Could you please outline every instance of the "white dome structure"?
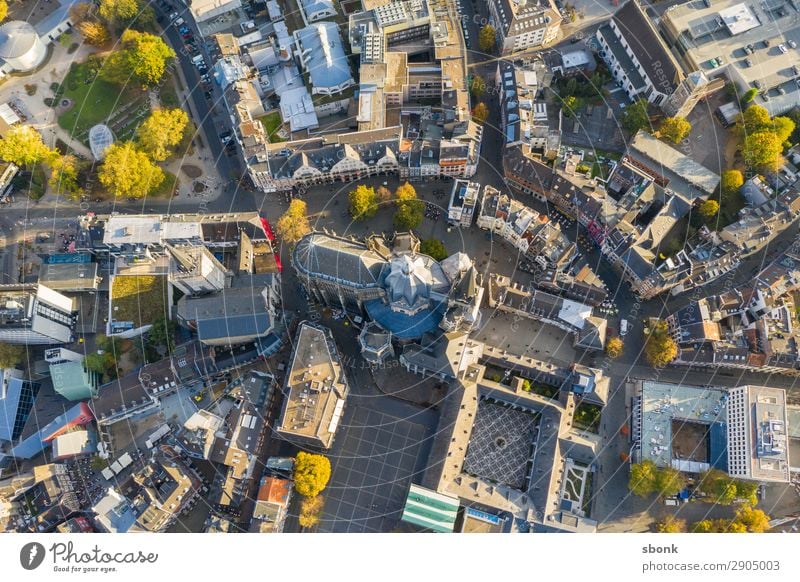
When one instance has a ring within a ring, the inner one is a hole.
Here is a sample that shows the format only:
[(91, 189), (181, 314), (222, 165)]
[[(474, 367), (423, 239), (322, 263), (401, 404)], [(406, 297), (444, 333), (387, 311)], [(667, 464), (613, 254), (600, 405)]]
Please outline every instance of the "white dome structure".
[(114, 142), (115, 138), (111, 129), (106, 124), (97, 124), (90, 129), (89, 134), (89, 144), (91, 152), (96, 161), (101, 161), (104, 159), (106, 151)]
[(0, 26), (0, 57), (10, 65), (16, 71), (25, 72), (33, 70), (43, 62), (47, 54), (47, 49), (32, 25), (23, 21), (10, 21)]

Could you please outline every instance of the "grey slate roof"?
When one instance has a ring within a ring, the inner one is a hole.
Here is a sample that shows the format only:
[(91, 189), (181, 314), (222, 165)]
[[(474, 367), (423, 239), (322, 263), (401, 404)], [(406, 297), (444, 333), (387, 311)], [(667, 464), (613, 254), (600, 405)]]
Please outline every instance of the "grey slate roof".
[(636, 0), (629, 0), (624, 6), (617, 11), (613, 18), (642, 66), (646, 74), (659, 91), (668, 94), (674, 91), (683, 78), (683, 74), (645, 13)]
[(293, 263), (302, 273), (338, 280), (347, 285), (361, 287), (377, 287), (382, 269), (386, 263), (385, 259), (370, 249), (363, 243), (320, 233), (310, 233), (297, 244), (293, 256)]

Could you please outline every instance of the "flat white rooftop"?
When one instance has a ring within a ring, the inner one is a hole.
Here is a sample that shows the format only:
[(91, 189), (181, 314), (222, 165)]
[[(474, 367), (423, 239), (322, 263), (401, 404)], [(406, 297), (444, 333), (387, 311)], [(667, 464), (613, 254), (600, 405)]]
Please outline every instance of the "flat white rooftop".
[(760, 23), (748, 6), (744, 2), (719, 11), (719, 15), (732, 35), (738, 35), (761, 25)]

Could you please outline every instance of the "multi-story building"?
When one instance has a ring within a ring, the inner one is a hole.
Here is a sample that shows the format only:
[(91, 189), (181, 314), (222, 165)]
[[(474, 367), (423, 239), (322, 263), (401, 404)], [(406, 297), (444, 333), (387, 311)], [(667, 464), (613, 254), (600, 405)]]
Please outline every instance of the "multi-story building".
[(548, 44), (557, 38), (563, 19), (555, 4), (552, 0), (490, 0), (489, 5), (489, 12), (496, 29), (498, 45), (504, 55), (522, 51)]
[(189, 509), (199, 497), (201, 484), (199, 477), (191, 470), (174, 450), (167, 446), (162, 446), (154, 451), (152, 459), (141, 469), (132, 475), (132, 481), (139, 489), (132, 495), (127, 496), (132, 499), (134, 507), (143, 508), (137, 518), (136, 525), (139, 529), (150, 532), (163, 532), (173, 524), (183, 512)]
[(273, 401), (276, 390), (273, 378), (267, 374), (252, 371), (237, 385), (232, 393), (235, 397), (235, 406), (226, 416), (224, 432), (215, 431), (216, 437), (209, 453), (209, 460), (226, 467), (227, 473), (220, 495), (220, 506), (236, 506), (246, 494), (247, 488), (254, 477), (258, 452), (262, 446), (267, 433), (264, 412)]
[(788, 432), (785, 389), (749, 385), (729, 389), (727, 425), (728, 441), (728, 473), (734, 477), (759, 481), (780, 482), (789, 482)]
[(756, 103), (768, 109), (772, 116), (779, 115), (796, 106), (800, 97), (800, 67), (797, 48), (800, 43), (800, 28), (797, 22), (795, 4), (789, 0), (777, 0), (764, 5), (748, 3), (737, 0), (716, 0), (705, 2), (690, 1), (670, 6), (660, 18), (660, 28), (666, 41), (688, 71), (699, 71), (720, 86), (728, 79), (734, 83), (741, 95), (751, 89), (759, 90)]
[(308, 24), (335, 16), (337, 14), (335, 6), (331, 0), (300, 0), (299, 5), (304, 21)]
[(477, 227), (494, 232), (508, 241), (523, 253), (525, 257), (543, 270), (550, 268), (563, 271), (578, 255), (577, 247), (560, 231), (560, 226), (531, 208), (490, 186), (485, 186), (477, 219)]
[(296, 47), (296, 53), (302, 66), (309, 76), (312, 88), (312, 94), (317, 94), (330, 96), (344, 91), (355, 84), (349, 66), (349, 62), (345, 54), (343, 44), (336, 24), (331, 22), (316, 22), (304, 28), (294, 32)]
[(668, 115), (687, 116), (699, 99), (720, 88), (724, 83), (708, 80), (699, 67), (690, 69), (691, 75), (687, 78), (680, 65), (670, 51), (637, 0), (630, 0), (616, 12), (610, 21), (599, 28), (595, 36), (600, 46), (600, 55), (607, 64), (612, 75), (631, 100), (642, 98), (659, 107)]
[(295, 340), (295, 346), (286, 376), (284, 391), (285, 399), (276, 432), (292, 442), (328, 450), (332, 445), (346, 403), (349, 387), (333, 336), (328, 329), (308, 322), (301, 322)]
[(547, 103), (541, 96), (547, 89), (547, 77), (553, 74), (544, 72), (545, 66), (542, 61), (535, 61), (532, 65), (523, 68), (506, 61), (499, 61), (495, 81), (504, 88), (500, 93), (501, 121), (505, 137), (505, 148), (520, 146), (542, 154), (546, 158), (551, 159), (557, 157), (561, 143), (563, 115), (560, 108), (551, 103)]
[(448, 222), (450, 225), (469, 228), (472, 224), (478, 202), (480, 190), (480, 184), (463, 180), (455, 180), (452, 188), (450, 200), (448, 207)]
[[(461, 32), (452, 14), (433, 10), (427, 1), (414, 0), (406, 2), (387, 2), (349, 16), (348, 38), (352, 52), (360, 57), (358, 97), (355, 101), (354, 132), (318, 137), (300, 137), (278, 144), (270, 144), (259, 124), (248, 118), (238, 124), (249, 136), (241, 141), (249, 175), (256, 187), (267, 192), (284, 191), (337, 181), (351, 181), (382, 174), (396, 174), (411, 181), (441, 178), (469, 178), (476, 172), (483, 129), (472, 121)], [(334, 54), (336, 42), (331, 43), (329, 59), (325, 50), (315, 50), (317, 33), (297, 31), (298, 46), (303, 64), (307, 61), (313, 92), (326, 94), (326, 100), (314, 102), (314, 110), (321, 116), (331, 107), (347, 109), (350, 100), (348, 79), (347, 60)], [(338, 39), (335, 25), (318, 21), (315, 30), (331, 26)], [(280, 81), (274, 74), (270, 79)]]
[(519, 316), (547, 323), (572, 335), (574, 346), (586, 350), (603, 351), (607, 336), (607, 320), (594, 314), (592, 306), (584, 304), (539, 290), (514, 283), (507, 277), (493, 274), (489, 277), (488, 290), (489, 306)]
[(20, 436), (33, 408), (41, 384), (26, 380), (22, 371), (11, 368), (0, 369), (0, 441), (16, 441)]
[(74, 331), (77, 319), (77, 311), (74, 300), (41, 284), (19, 284), (17, 285), (0, 285), (0, 341), (30, 345), (35, 344), (56, 344), (69, 343), (74, 340)]

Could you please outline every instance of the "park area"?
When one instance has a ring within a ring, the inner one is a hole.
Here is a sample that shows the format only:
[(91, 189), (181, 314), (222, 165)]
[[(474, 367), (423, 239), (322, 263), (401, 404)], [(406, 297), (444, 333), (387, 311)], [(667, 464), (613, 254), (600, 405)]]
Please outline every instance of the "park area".
[(85, 63), (73, 64), (62, 84), (52, 84), (56, 108), (60, 113), (58, 119), (59, 126), (68, 132), (75, 139), (88, 145), (88, 133), (92, 126), (103, 122), (110, 127), (118, 140), (126, 140), (131, 138), (138, 124), (146, 117), (150, 110), (147, 92), (139, 89), (131, 84), (121, 87), (99, 78), (98, 73), (101, 67), (100, 59), (90, 57)]
[(152, 275), (125, 275), (112, 278), (111, 290), (112, 320), (117, 323), (128, 322), (133, 322), (133, 329), (152, 324), (156, 320), (166, 316), (167, 294), (167, 277)]

